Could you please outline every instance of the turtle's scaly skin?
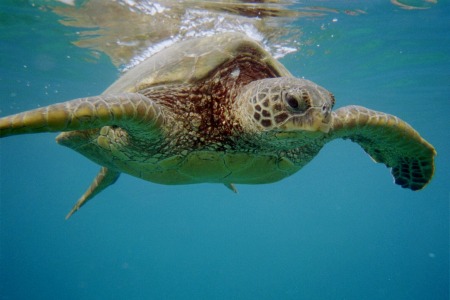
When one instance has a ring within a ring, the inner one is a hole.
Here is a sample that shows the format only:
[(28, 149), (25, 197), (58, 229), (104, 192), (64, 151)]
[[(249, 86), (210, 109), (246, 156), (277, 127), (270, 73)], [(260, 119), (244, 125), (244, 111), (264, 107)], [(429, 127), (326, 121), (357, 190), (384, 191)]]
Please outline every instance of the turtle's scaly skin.
[(165, 184), (185, 184), (205, 182), (222, 183), (234, 191), (234, 183), (258, 184), (277, 181), (298, 171), (314, 157), (326, 143), (335, 138), (349, 139), (359, 144), (376, 162), (380, 162), (391, 168), (396, 183), (406, 188), (418, 190), (424, 187), (433, 177), (435, 150), (408, 124), (394, 116), (357, 106), (344, 107), (331, 112), (335, 101), (333, 95), (323, 88), (307, 80), (295, 78), (255, 42), (241, 34), (230, 33), (178, 43), (160, 52), (128, 72), (99, 96), (78, 99), (37, 109), (0, 119), (0, 136), (51, 131), (64, 131), (57, 138), (58, 143), (74, 149), (103, 167), (90, 187), (73, 208), (68, 217), (90, 199), (108, 186), (114, 183), (122, 172), (150, 181)]

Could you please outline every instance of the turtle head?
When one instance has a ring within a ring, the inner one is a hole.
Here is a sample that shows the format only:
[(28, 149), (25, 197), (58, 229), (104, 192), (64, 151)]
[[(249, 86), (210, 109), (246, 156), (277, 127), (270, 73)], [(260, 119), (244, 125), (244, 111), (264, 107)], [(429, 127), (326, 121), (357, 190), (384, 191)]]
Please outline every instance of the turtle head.
[(252, 125), (256, 125), (259, 130), (267, 131), (290, 132), (322, 132), (327, 133), (331, 125), (331, 110), (334, 105), (334, 96), (327, 90), (310, 81), (302, 79), (282, 77), (280, 78), (272, 78), (255, 81), (248, 85), (242, 95), (241, 100), (248, 102), (242, 107), (246, 107), (247, 121), (249, 117)]

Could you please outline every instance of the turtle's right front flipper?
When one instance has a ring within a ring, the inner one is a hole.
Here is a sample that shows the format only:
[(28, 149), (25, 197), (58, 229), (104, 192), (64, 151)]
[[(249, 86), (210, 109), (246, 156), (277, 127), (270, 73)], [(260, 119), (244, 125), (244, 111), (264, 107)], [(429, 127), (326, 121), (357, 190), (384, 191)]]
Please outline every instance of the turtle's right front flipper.
[(0, 119), (0, 137), (30, 133), (83, 130), (97, 128), (108, 125), (115, 125), (131, 131), (153, 130), (157, 128), (161, 125), (163, 119), (161, 111), (158, 105), (148, 98), (138, 93), (125, 93), (117, 95), (103, 95), (77, 99), (44, 107), (5, 117)]
[(395, 183), (403, 187), (413, 190), (419, 190), (425, 187), (434, 175), (434, 159), (436, 152), (432, 145), (425, 140), (408, 124), (402, 120), (392, 115), (381, 112), (374, 111), (360, 106), (347, 106), (338, 109), (333, 114), (333, 125), (330, 131), (330, 137), (348, 139), (359, 144), (372, 158), (376, 162), (384, 163), (387, 167), (392, 168), (391, 172), (395, 179)]

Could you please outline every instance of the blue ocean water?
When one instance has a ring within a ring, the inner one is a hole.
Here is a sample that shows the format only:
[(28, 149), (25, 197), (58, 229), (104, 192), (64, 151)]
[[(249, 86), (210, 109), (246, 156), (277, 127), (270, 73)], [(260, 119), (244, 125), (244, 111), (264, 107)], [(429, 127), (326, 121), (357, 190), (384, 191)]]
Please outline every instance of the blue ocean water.
[[(267, 185), (238, 185), (237, 196), (221, 185), (161, 186), (123, 175), (115, 185), (104, 191), (67, 221), (63, 218), (79, 196), (91, 182), (99, 167), (73, 151), (56, 145), (52, 133), (9, 137), (0, 141), (0, 299), (449, 299), (450, 101), (450, 7), (447, 1), (441, 1), (424, 10), (405, 10), (386, 1), (361, 1), (360, 8), (367, 12), (356, 17), (344, 13), (298, 19), (295, 25), (303, 29), (303, 39), (314, 41), (281, 60), (295, 76), (308, 78), (331, 90), (337, 99), (337, 107), (356, 104), (397, 115), (409, 123), (437, 148), (436, 171), (433, 181), (422, 191), (412, 192), (394, 185), (388, 170), (382, 165), (373, 163), (357, 145), (347, 141), (334, 141), (325, 147), (314, 160), (298, 173), (278, 183)], [(27, 1), (5, 1), (0, 7), (0, 116), (79, 97), (99, 94), (119, 76), (119, 71), (104, 54), (92, 60), (87, 51), (72, 44), (75, 29), (61, 25), (56, 14), (37, 8)], [(319, 5), (340, 6), (340, 1), (318, 1)]]

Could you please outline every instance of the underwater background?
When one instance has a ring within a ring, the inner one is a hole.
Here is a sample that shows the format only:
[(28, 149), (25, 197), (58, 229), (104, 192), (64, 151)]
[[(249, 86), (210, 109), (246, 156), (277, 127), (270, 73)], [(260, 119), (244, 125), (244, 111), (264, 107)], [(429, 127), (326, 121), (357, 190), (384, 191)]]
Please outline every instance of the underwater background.
[[(394, 185), (388, 168), (372, 161), (357, 144), (338, 139), (326, 145), (316, 158), (296, 174), (280, 182), (266, 185), (237, 185), (239, 193), (235, 194), (219, 184), (165, 186), (151, 183), (123, 174), (118, 181), (91, 201), (67, 221), (63, 218), (97, 173), (99, 166), (76, 153), (55, 143), (55, 133), (16, 136), (0, 139), (0, 299), (449, 299), (450, 101), (450, 1), (380, 1), (284, 1), (289, 11), (306, 13), (289, 15), (285, 48), (280, 61), (297, 77), (305, 77), (330, 90), (336, 96), (336, 107), (355, 104), (396, 115), (412, 125), (438, 152), (434, 179), (423, 191), (413, 192)], [(0, 5), (0, 117), (74, 98), (99, 94), (119, 77), (123, 64), (107, 52), (73, 43), (85, 28), (64, 24), (65, 17), (53, 7), (70, 7), (80, 11), (87, 1), (23, 1), (1, 0)], [(121, 5), (131, 5), (136, 1), (121, 1)]]

